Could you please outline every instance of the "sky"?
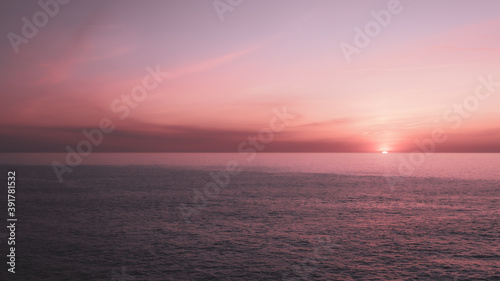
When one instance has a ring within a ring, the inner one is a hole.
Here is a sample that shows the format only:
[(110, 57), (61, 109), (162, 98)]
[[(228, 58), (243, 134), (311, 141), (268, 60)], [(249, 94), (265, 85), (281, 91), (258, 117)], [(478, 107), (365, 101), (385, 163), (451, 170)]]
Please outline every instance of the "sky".
[[(103, 134), (103, 140), (92, 148), (96, 152), (237, 152), (239, 145), (269, 128), (277, 110), (293, 116), (281, 130), (272, 133), (272, 141), (265, 143), (264, 152), (408, 152), (420, 149), (417, 143), (433, 141), (437, 152), (500, 152), (500, 24), (500, 1), (367, 0), (363, 1), (287, 0), (178, 0), (112, 1), (40, 0), (48, 6), (44, 9), (35, 1), (22, 0), (1, 2), (0, 81), (2, 88), (0, 110), (0, 152), (65, 152), (87, 138), (81, 131), (98, 129), (102, 120), (110, 120), (114, 130)], [(132, 92), (143, 85), (146, 79), (150, 89), (139, 99), (130, 102)], [(436, 131), (445, 136), (438, 141), (431, 138)], [(154, 80), (151, 71), (159, 73)]]

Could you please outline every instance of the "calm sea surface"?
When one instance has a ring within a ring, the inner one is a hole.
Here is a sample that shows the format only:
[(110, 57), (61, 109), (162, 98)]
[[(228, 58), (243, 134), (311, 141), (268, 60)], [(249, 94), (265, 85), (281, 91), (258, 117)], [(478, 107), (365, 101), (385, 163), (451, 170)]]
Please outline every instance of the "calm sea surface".
[[(257, 154), (253, 160), (241, 154), (90, 154), (59, 182), (50, 164), (54, 161), (64, 162), (65, 154), (0, 154), (0, 166), (7, 181), (7, 171), (16, 170), (16, 274), (7, 273), (7, 230), (0, 231), (1, 253), (5, 258), (0, 280), (500, 280), (500, 154), (437, 154), (427, 155), (391, 154)], [(226, 171), (227, 163), (238, 164), (240, 171)], [(1, 192), (0, 200), (7, 203), (7, 192)]]
[[(349, 175), (373, 175), (384, 176), (389, 175), (427, 177), (442, 177), (466, 179), (493, 179), (500, 180), (500, 153), (450, 153), (418, 154), (414, 155), (403, 153), (386, 154), (376, 153), (265, 153), (257, 154), (252, 158), (252, 154), (226, 153), (95, 153), (82, 158), (82, 165), (110, 165), (114, 166), (137, 165), (150, 165), (170, 167), (180, 167), (192, 169), (224, 169), (228, 161), (235, 161), (247, 170), (256, 170), (272, 172), (330, 173)], [(55, 161), (65, 164), (66, 154), (58, 153), (19, 154), (2, 153), (0, 157), (0, 164), (37, 165), (49, 165)], [(407, 174), (408, 166), (413, 167), (413, 173)], [(399, 172), (401, 165), (403, 174)]]

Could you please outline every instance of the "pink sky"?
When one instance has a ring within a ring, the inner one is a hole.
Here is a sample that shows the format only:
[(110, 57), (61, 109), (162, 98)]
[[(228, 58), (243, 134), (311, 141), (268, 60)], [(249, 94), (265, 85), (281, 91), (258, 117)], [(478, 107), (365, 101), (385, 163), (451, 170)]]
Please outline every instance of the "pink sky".
[[(7, 36), (9, 32), (21, 34), (22, 17), (30, 18), (41, 9), (34, 1), (3, 2), (0, 6), (4, 38), (0, 44), (2, 99), (0, 105), (0, 152), (64, 152), (66, 145), (74, 146), (83, 138), (82, 129), (98, 128), (101, 118), (110, 118), (117, 128), (94, 151), (148, 152), (236, 152), (238, 144), (269, 125), (273, 109), (285, 107), (297, 117), (266, 146), (265, 152), (348, 152), (411, 151), (416, 148), (415, 141), (427, 138), (435, 128), (444, 128), (448, 137), (446, 142), (437, 145), (437, 152), (500, 152), (500, 86), (454, 129), (455, 121), (443, 120), (443, 113), (472, 95), (479, 84), (478, 78), (492, 76), (493, 81), (500, 81), (500, 1), (401, 1), (402, 12), (392, 16), (390, 23), (348, 64), (339, 46), (343, 42), (354, 44), (355, 27), (362, 28), (373, 19), (370, 12), (385, 9), (390, 1), (282, 1), (245, 0), (220, 20), (211, 1), (73, 1), (61, 6), (59, 12), (15, 53)], [(146, 66), (157, 66), (170, 75), (122, 121), (110, 106), (113, 101), (140, 84), (146, 73)]]

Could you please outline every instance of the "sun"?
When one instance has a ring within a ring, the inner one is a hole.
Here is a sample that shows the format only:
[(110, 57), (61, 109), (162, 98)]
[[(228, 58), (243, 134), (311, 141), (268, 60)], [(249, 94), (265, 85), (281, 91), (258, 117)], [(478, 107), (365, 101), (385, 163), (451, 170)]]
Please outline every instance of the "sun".
[(385, 151), (382, 151), (383, 154), (387, 154), (389, 152)]

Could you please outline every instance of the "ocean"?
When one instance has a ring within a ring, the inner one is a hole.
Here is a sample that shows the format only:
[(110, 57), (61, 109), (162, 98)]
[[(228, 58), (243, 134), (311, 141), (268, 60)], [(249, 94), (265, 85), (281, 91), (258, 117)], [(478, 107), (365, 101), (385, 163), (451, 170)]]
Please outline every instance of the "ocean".
[[(2, 280), (355, 280), (500, 280), (500, 154), (445, 154), (413, 155), (409, 154), (269, 153), (250, 155), (227, 153), (175, 153), (99, 154), (95, 153), (85, 158), (59, 181), (51, 165), (55, 161), (65, 164), (65, 154), (0, 154), (0, 165), (6, 181), (8, 171), (16, 171), (16, 187), (15, 274), (8, 272), (8, 239), (7, 222), (0, 233), (1, 253), (4, 257), (4, 268), (0, 274)], [(7, 219), (7, 187), (0, 195)]]

